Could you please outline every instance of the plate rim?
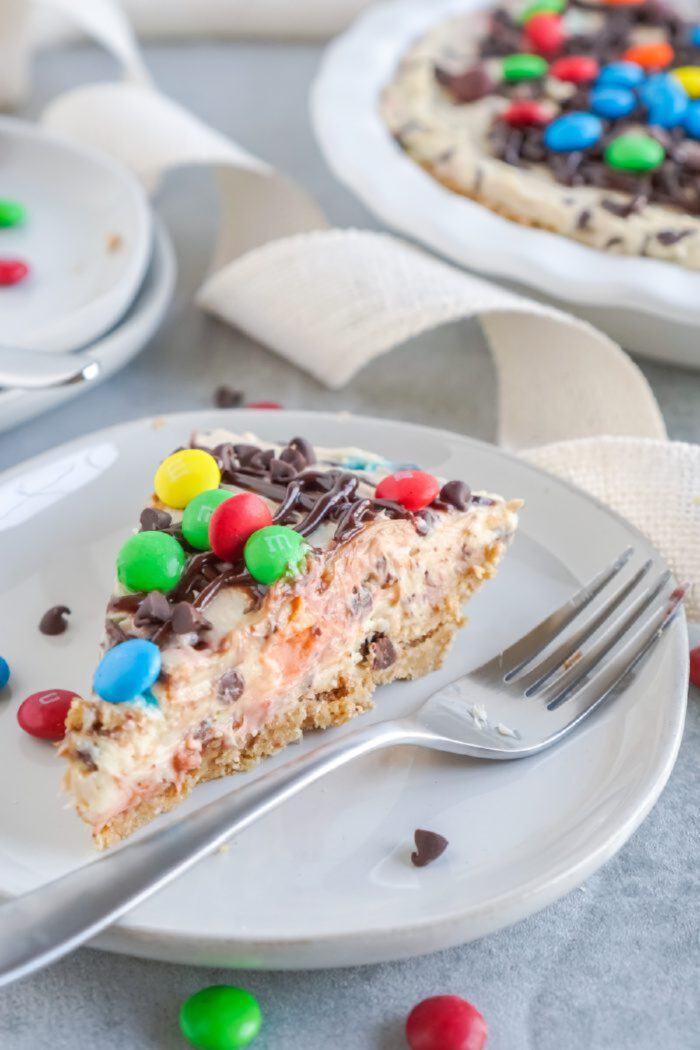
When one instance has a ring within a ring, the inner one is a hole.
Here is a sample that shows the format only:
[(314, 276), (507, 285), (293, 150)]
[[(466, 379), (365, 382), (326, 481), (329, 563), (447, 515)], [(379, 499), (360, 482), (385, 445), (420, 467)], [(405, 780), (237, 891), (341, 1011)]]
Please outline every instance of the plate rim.
[[(42, 324), (32, 341), (33, 348), (45, 349), (44, 343), (52, 344), (46, 351), (60, 350), (69, 351), (81, 348), (99, 339), (117, 325), (128, 310), (144, 280), (152, 254), (154, 231), (153, 215), (143, 188), (132, 171), (111, 156), (42, 124), (0, 113), (0, 135), (35, 141), (48, 150), (56, 149), (69, 154), (79, 163), (87, 162), (107, 172), (127, 190), (133, 207), (139, 239), (132, 252), (132, 261), (123, 280), (124, 288), (112, 287), (74, 309), (60, 319), (58, 340), (53, 332), (54, 325)], [(98, 325), (93, 322), (85, 335), (86, 320), (111, 298), (115, 299), (111, 319)], [(66, 340), (65, 329), (83, 329), (81, 336)]]
[[(130, 926), (127, 917), (91, 942), (91, 946), (128, 955), (199, 965), (218, 965), (231, 968), (318, 969), (402, 959), (455, 946), (513, 924), (542, 909), (581, 884), (624, 845), (652, 809), (670, 777), (682, 739), (687, 703), (687, 674), (688, 652), (685, 616), (682, 612), (668, 633), (667, 645), (674, 645), (673, 682), (668, 691), (668, 714), (657, 770), (627, 806), (626, 816), (604, 839), (567, 866), (560, 862), (549, 875), (534, 876), (529, 882), (488, 901), (422, 919), (416, 918), (401, 926), (335, 930), (306, 937), (289, 935), (248, 938), (191, 934), (149, 925)], [(321, 412), (291, 409), (274, 412), (274, 418), (294, 417), (299, 422), (318, 420), (324, 423), (372, 423), (400, 431), (407, 428), (489, 452), (548, 483), (560, 486), (591, 504), (647, 546), (653, 546), (645, 536), (618, 513), (587, 492), (500, 447), (448, 429), (345, 412)], [(54, 457), (68, 455), (96, 437), (115, 440), (124, 432), (152, 425), (154, 416), (142, 416), (79, 436), (0, 472), (0, 485), (28, 469), (48, 464)], [(256, 410), (243, 408), (227, 410), (210, 409), (183, 411), (156, 417), (170, 427), (184, 427), (188, 433), (194, 426), (232, 425), (242, 417), (252, 422), (260, 417)], [(13, 897), (0, 888), (0, 900)]]
[[(325, 48), (310, 91), (310, 113), (315, 139), (331, 171), (379, 220), (462, 266), (501, 279), (512, 280), (527, 289), (555, 298), (564, 304), (576, 304), (635, 310), (685, 324), (700, 325), (700, 273), (661, 260), (614, 256), (549, 231), (528, 227), (506, 219), (478, 203), (449, 190), (426, 172), (394, 143), (378, 112), (378, 76), (381, 84), (387, 83), (400, 57), (417, 37), (449, 15), (490, 5), (489, 0), (385, 0), (364, 10), (354, 22)], [(363, 76), (353, 75), (362, 57)], [(489, 235), (499, 245), (489, 250)], [(374, 79), (367, 88), (368, 69)]]

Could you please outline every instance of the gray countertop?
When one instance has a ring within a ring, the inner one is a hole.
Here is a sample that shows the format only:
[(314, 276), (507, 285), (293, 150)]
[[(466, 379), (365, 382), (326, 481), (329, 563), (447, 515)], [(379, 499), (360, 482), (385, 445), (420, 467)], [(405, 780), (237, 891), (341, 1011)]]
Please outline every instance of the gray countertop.
[[(266, 1019), (258, 1050), (401, 1050), (403, 1018), (414, 1003), (430, 994), (455, 993), (468, 997), (481, 1009), (491, 1026), (488, 1050), (696, 1050), (700, 1025), (698, 945), (699, 913), (697, 795), (700, 742), (699, 694), (692, 690), (685, 739), (669, 785), (647, 821), (618, 855), (581, 888), (536, 916), (474, 944), (407, 962), (321, 972), (285, 973), (230, 972), (145, 962), (83, 949), (49, 970), (0, 992), (0, 1046), (5, 1050), (72, 1050), (77, 1044), (96, 1050), (172, 1050), (185, 1046), (176, 1026), (181, 999), (209, 983), (239, 983), (258, 996)], [(95, 428), (143, 415), (210, 406), (213, 388), (223, 381), (245, 391), (250, 400), (275, 399), (292, 408), (346, 409), (439, 425), (488, 439), (494, 436), (494, 377), (489, 357), (476, 325), (449, 326), (415, 340), (408, 350), (376, 360), (341, 391), (331, 392), (242, 335), (197, 312), (190, 299), (202, 276), (216, 224), (216, 194), (208, 172), (182, 172), (170, 177), (160, 193), (159, 208), (173, 236), (181, 268), (176, 299), (166, 324), (144, 352), (117, 377), (79, 400), (0, 437), (0, 469)], [(336, 224), (376, 227), (376, 222), (327, 172), (312, 138), (306, 113), (306, 93), (320, 54), (313, 46), (193, 44), (149, 47), (146, 55), (156, 79), (165, 91), (248, 148), (285, 169), (310, 189)], [(88, 47), (44, 55), (36, 62), (34, 90), (25, 114), (35, 116), (53, 95), (74, 85), (115, 76), (112, 61)], [(673, 438), (700, 441), (700, 374), (643, 363)]]

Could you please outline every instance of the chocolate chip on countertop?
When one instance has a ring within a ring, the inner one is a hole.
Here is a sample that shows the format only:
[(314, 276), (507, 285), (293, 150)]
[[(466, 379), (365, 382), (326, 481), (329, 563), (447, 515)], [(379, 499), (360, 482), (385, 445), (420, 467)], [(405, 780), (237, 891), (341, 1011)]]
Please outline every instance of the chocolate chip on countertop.
[(43, 634), (51, 636), (63, 634), (68, 626), (66, 617), (70, 614), (71, 610), (67, 606), (61, 605), (57, 605), (47, 610), (42, 617), (39, 624), (39, 629)]
[(372, 660), (372, 668), (375, 670), (384, 670), (391, 666), (396, 660), (396, 652), (392, 642), (385, 634), (376, 634), (372, 639), (369, 645), (369, 650)]
[(141, 531), (160, 531), (168, 528), (172, 522), (172, 517), (168, 512), (155, 508), (148, 507), (143, 510), (140, 516)]
[(411, 861), (415, 867), (424, 867), (436, 860), (445, 850), (449, 843), (445, 837), (429, 830), (417, 829), (414, 834), (416, 849), (411, 855)]
[(243, 392), (230, 386), (225, 384), (221, 384), (214, 390), (214, 402), (217, 407), (222, 408), (232, 408), (239, 407), (243, 402), (245, 396)]
[(219, 680), (218, 687), (218, 697), (224, 703), (229, 704), (238, 700), (244, 691), (245, 683), (243, 675), (234, 668), (224, 673)]

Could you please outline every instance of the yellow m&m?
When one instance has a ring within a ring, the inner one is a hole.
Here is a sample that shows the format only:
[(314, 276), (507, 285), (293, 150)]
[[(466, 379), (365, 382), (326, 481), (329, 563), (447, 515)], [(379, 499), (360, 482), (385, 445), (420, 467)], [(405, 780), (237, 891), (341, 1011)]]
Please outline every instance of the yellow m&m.
[(160, 501), (170, 507), (180, 509), (186, 507), (189, 502), (202, 492), (218, 488), (221, 478), (220, 470), (216, 461), (208, 452), (198, 449), (184, 449), (173, 454), (163, 461), (157, 471), (154, 484), (156, 494)]
[(687, 66), (677, 68), (672, 70), (671, 74), (676, 81), (678, 81), (690, 98), (695, 99), (700, 98), (700, 66)]

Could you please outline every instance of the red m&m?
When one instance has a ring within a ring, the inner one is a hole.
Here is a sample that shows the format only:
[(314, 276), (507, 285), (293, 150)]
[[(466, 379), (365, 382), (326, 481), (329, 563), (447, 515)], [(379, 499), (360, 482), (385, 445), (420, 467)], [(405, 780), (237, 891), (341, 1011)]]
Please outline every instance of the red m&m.
[(406, 1023), (406, 1038), (411, 1050), (483, 1050), (487, 1037), (487, 1028), (486, 1021), (478, 1010), (467, 1001), (455, 995), (442, 995), (426, 999), (416, 1005), (410, 1013)]
[(500, 117), (503, 121), (513, 127), (523, 127), (542, 126), (548, 123), (550, 119), (549, 115), (537, 101), (524, 99), (513, 101)]
[(34, 737), (50, 740), (62, 740), (66, 731), (65, 723), (72, 701), (79, 695), (60, 688), (33, 693), (24, 700), (17, 711), (17, 719), (21, 728)]
[(525, 25), (525, 35), (530, 47), (546, 58), (551, 58), (560, 52), (566, 38), (566, 34), (561, 18), (555, 13), (544, 12), (534, 15)]
[(438, 495), (440, 488), (440, 483), (433, 475), (417, 470), (403, 470), (387, 476), (376, 486), (375, 498), (388, 500), (398, 503), (410, 511), (417, 511), (429, 505)]
[(261, 497), (252, 493), (240, 493), (220, 504), (213, 512), (209, 526), (209, 542), (215, 553), (224, 561), (232, 562), (241, 558), (247, 541), (254, 532), (272, 525), (273, 521), (270, 510)]
[(700, 688), (700, 645), (690, 651), (690, 682), (696, 687)]
[(0, 258), (0, 286), (10, 286), (18, 284), (28, 276), (29, 272), (29, 266), (22, 260), (15, 258)]
[(551, 65), (549, 71), (552, 76), (559, 80), (576, 84), (592, 82), (596, 79), (600, 71), (599, 63), (593, 58), (585, 55), (573, 55), (558, 59)]

